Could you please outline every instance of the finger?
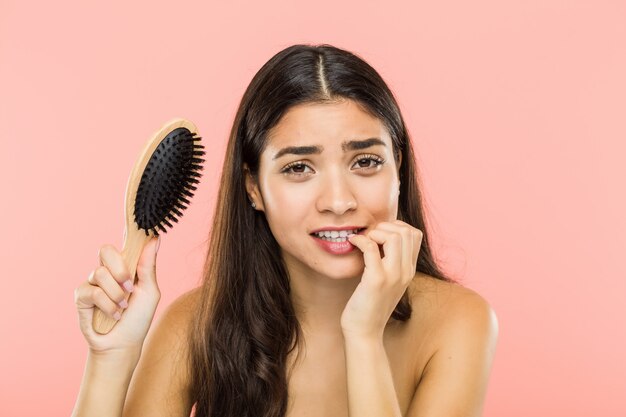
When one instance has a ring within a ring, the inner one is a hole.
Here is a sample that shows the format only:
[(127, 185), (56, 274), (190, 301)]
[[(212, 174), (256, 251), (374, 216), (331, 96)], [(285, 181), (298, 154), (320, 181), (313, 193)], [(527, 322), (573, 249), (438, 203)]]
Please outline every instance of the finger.
[[(369, 238), (363, 235), (351, 235), (348, 239), (351, 243), (362, 251), (366, 270), (371, 271), (373, 278), (378, 278), (383, 281), (384, 277), (384, 272), (378, 244)], [(368, 276), (366, 279), (370, 279)], [(368, 274), (364, 274), (364, 276)]]
[[(75, 301), (79, 314), (84, 319), (90, 318), (93, 313), (93, 308), (96, 307), (109, 317), (116, 319), (115, 313), (118, 312), (121, 314), (119, 306), (112, 300), (108, 296), (100, 287), (85, 283), (75, 290)], [(91, 326), (91, 322), (89, 322), (89, 326)]]
[(87, 280), (87, 282), (93, 286), (101, 288), (105, 294), (110, 299), (121, 308), (125, 308), (129, 305), (126, 302), (126, 294), (124, 290), (111, 274), (109, 270), (105, 266), (101, 266), (92, 271)]
[(411, 254), (414, 261), (414, 265), (413, 270), (415, 270), (416, 265), (418, 256), (420, 251), (423, 239), (423, 231), (404, 222), (400, 220), (395, 220), (393, 223), (406, 226), (411, 229), (412, 233), (413, 249)]
[(381, 261), (388, 271), (392, 272), (394, 276), (400, 273), (403, 259), (402, 258), (403, 243), (401, 235), (395, 231), (390, 231), (377, 228), (370, 231), (365, 235), (377, 243), (383, 245), (384, 256)]
[(157, 252), (160, 241), (160, 235), (158, 238), (154, 237), (149, 242), (145, 244), (137, 264), (137, 270), (138, 284), (154, 290), (158, 290), (158, 287), (156, 279), (156, 266)]
[(83, 299), (83, 295), (85, 291), (85, 287), (90, 285), (86, 282), (74, 290), (74, 301), (77, 306), (79, 324), (80, 328), (85, 334), (88, 338), (92, 338), (95, 334), (92, 327), (93, 317), (93, 305), (90, 307), (86, 306), (90, 303), (85, 303)]
[[(130, 272), (123, 259), (121, 253), (113, 246), (109, 244), (102, 246), (99, 252), (99, 257), (103, 265), (107, 268), (114, 279), (124, 288), (128, 291), (132, 292), (133, 277), (130, 276)], [(124, 284), (129, 281), (130, 281), (130, 284)]]
[(402, 238), (402, 262), (401, 260), (403, 279), (406, 281), (412, 279), (415, 274), (416, 262), (418, 251), (419, 253), (418, 239), (417, 239), (419, 230), (408, 224), (399, 220), (397, 220), (391, 223), (381, 223), (379, 227), (383, 230), (395, 231), (395, 232), (400, 234)]
[[(78, 313), (79, 326), (88, 341), (96, 340), (96, 339), (104, 337), (96, 333), (93, 328), (93, 322), (94, 308), (97, 307), (102, 306), (102, 302), (93, 300), (93, 289), (94, 287), (85, 281), (74, 291), (74, 298)], [(100, 309), (104, 312), (106, 307)]]
[(414, 252), (412, 252), (412, 254), (415, 258), (419, 252), (419, 244), (421, 244), (421, 240), (423, 235), (423, 233), (420, 229), (400, 220), (396, 220), (391, 224), (396, 224), (407, 228), (413, 232), (411, 235), (413, 242), (418, 244), (417, 248), (414, 247)]

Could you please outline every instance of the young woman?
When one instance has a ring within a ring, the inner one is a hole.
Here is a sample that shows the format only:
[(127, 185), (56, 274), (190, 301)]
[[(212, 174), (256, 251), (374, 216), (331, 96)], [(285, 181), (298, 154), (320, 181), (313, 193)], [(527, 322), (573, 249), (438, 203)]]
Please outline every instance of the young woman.
[[(89, 356), (73, 416), (203, 416), (226, 417), (315, 416), (350, 417), (387, 416), (480, 416), (495, 349), (498, 330), (497, 318), (487, 302), (478, 294), (445, 276), (435, 263), (429, 242), (411, 141), (396, 101), (380, 75), (358, 56), (329, 45), (293, 45), (273, 56), (253, 78), (240, 103), (228, 144), (202, 285), (178, 298), (165, 311), (153, 330), (147, 335), (160, 295), (156, 279), (156, 238), (145, 247), (137, 269), (138, 280), (127, 305), (118, 305), (127, 289), (123, 284), (130, 278), (119, 252), (110, 244), (100, 248), (101, 264), (75, 292), (81, 330), (89, 344)], [(93, 306), (121, 319), (108, 335), (98, 335), (90, 328)]]

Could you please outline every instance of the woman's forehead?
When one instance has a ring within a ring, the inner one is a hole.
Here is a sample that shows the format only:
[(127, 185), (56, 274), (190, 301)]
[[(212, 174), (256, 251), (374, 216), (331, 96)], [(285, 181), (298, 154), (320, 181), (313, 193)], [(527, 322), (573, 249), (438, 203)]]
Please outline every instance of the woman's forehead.
[(345, 151), (347, 142), (378, 138), (387, 145), (391, 147), (391, 139), (383, 123), (378, 119), (363, 111), (360, 107), (349, 99), (340, 103), (302, 104), (292, 107), (269, 133), (266, 149), (273, 156), (283, 148), (291, 146), (320, 146), (326, 149), (335, 148)]

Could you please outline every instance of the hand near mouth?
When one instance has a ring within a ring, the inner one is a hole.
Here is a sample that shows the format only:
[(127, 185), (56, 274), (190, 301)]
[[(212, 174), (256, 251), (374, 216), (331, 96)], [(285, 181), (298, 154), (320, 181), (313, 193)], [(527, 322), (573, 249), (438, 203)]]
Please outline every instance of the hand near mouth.
[[(388, 320), (414, 276), (416, 272), (417, 259), (423, 236), (422, 231), (400, 220), (396, 220), (392, 222), (381, 222), (373, 229), (362, 235), (353, 235), (348, 238), (350, 242), (363, 252), (365, 267), (361, 281), (348, 301), (341, 317), (341, 324), (344, 337), (382, 340), (384, 329)], [(378, 245), (382, 245), (382, 254)]]

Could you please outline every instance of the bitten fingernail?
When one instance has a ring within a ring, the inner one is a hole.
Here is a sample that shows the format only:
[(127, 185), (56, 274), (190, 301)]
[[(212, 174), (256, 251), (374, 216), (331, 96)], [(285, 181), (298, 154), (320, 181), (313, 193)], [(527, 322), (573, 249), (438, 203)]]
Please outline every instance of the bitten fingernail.
[(120, 313), (116, 311), (113, 316), (116, 321), (120, 320), (121, 316), (121, 314)]
[(119, 303), (119, 306), (122, 308), (127, 308), (128, 306), (128, 304), (126, 300), (125, 299), (123, 300)]

